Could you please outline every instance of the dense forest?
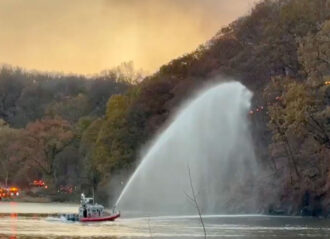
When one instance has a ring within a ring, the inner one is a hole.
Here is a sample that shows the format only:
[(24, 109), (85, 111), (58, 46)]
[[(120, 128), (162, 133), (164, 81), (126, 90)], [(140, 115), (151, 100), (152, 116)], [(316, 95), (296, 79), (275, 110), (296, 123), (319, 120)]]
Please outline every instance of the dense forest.
[(124, 93), (129, 88), (141, 79), (141, 75), (133, 70), (133, 63), (125, 63), (111, 70), (102, 72), (102, 74), (87, 77), (83, 76), (33, 72), (9, 66), (2, 66), (0, 70), (0, 113), (1, 117), (0, 122), (0, 175), (1, 185), (15, 185), (26, 189), (35, 180), (43, 179), (49, 186), (48, 192), (56, 192), (59, 187), (80, 187), (85, 184), (90, 187), (90, 180), (86, 175), (87, 168), (84, 164), (81, 146), (81, 139), (85, 130), (91, 122), (104, 117), (107, 101), (112, 95)]
[(258, 194), (260, 198), (269, 198), (269, 200), (260, 200), (260, 210), (272, 213), (315, 215), (330, 213), (330, 44), (330, 0), (264, 0), (254, 6), (249, 15), (240, 18), (222, 29), (209, 41), (193, 52), (176, 59), (161, 67), (158, 72), (143, 79), (131, 70), (114, 69), (94, 77), (60, 75), (31, 72), (3, 66), (0, 72), (0, 115), (1, 119), (0, 138), (0, 155), (1, 170), (0, 179), (3, 184), (16, 184), (22, 187), (27, 186), (32, 179), (41, 178), (50, 185), (49, 191), (56, 191), (59, 186), (73, 185), (80, 190), (94, 188), (101, 199), (117, 197), (117, 192), (110, 190), (111, 186), (124, 184), (140, 157), (141, 150), (166, 123), (170, 116), (184, 100), (204, 85), (229, 79), (239, 80), (255, 93), (250, 116), (257, 160), (264, 169)]

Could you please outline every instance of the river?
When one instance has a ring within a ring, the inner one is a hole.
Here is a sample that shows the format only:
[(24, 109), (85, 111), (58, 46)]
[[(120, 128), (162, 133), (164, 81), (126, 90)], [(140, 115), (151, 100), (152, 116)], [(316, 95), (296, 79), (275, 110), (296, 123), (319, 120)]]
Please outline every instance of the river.
[[(203, 238), (203, 231), (198, 217), (181, 216), (177, 217), (126, 218), (123, 216), (114, 222), (90, 223), (66, 222), (53, 215), (55, 213), (75, 213), (79, 205), (69, 204), (43, 203), (32, 203), (0, 202), (0, 238), (20, 239), (45, 238), (59, 239), (60, 238), (164, 238)], [(261, 238), (286, 239), (311, 238), (316, 239), (330, 238), (330, 220), (326, 219), (307, 218), (297, 217), (281, 217), (257, 215), (212, 215), (204, 216), (204, 218), (208, 238), (232, 238), (257, 239)]]

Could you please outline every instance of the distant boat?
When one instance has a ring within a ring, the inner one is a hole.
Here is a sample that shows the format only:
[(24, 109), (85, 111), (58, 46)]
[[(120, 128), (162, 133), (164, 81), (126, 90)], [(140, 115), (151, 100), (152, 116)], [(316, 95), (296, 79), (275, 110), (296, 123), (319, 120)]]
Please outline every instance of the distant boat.
[(79, 208), (79, 214), (68, 214), (64, 215), (65, 219), (70, 221), (91, 222), (92, 222), (113, 221), (119, 217), (120, 217), (120, 212), (116, 212), (114, 209), (112, 213), (113, 214), (107, 215), (104, 214), (104, 208), (101, 204), (94, 203), (94, 198), (87, 198), (83, 193), (81, 196), (81, 200)]

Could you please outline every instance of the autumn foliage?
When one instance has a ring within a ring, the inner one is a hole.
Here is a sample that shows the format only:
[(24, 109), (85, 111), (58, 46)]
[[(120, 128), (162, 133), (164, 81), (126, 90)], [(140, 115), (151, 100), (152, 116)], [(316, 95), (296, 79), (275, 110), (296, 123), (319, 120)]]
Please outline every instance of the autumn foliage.
[[(103, 196), (113, 182), (118, 184), (114, 176), (121, 175), (121, 180), (125, 182), (139, 159), (140, 151), (167, 122), (171, 115), (184, 100), (206, 84), (223, 79), (218, 75), (234, 78), (240, 81), (254, 92), (252, 111), (250, 116), (256, 155), (265, 173), (260, 181), (260, 210), (279, 209), (289, 214), (321, 214), (330, 209), (330, 163), (330, 84), (330, 0), (264, 0), (255, 5), (249, 15), (240, 18), (220, 30), (214, 37), (194, 51), (171, 61), (154, 74), (142, 79), (131, 70), (123, 74), (119, 68), (88, 80), (82, 76), (55, 76), (38, 73), (27, 73), (21, 70), (4, 68), (0, 69), (0, 116), (4, 121), (0, 129), (0, 163), (6, 174), (0, 174), (0, 180), (8, 182), (24, 182), (37, 176), (48, 180), (56, 187), (69, 181), (84, 190), (93, 187)], [(109, 193), (111, 199), (118, 195)]]

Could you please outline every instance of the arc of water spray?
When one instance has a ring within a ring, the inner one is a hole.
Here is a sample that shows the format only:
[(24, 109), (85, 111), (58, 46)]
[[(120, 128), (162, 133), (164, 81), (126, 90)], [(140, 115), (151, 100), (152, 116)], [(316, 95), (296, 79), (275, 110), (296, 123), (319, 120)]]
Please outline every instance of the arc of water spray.
[[(207, 214), (223, 214), (229, 209), (235, 208), (235, 205), (227, 205), (227, 203), (234, 203), (236, 198), (241, 194), (244, 183), (251, 182), (258, 169), (255, 158), (248, 122), (248, 112), (250, 108), (252, 93), (239, 82), (222, 83), (202, 91), (190, 101), (183, 105), (167, 128), (157, 137), (128, 181), (114, 205), (125, 213), (130, 213), (141, 216), (152, 215), (162, 216), (185, 215), (192, 215), (196, 213), (187, 203), (189, 199), (181, 192), (184, 188), (186, 192), (191, 190), (191, 184), (187, 182), (186, 178), (183, 173), (186, 169), (188, 162), (190, 167), (190, 176), (194, 174), (194, 193), (199, 192), (200, 203), (199, 207), (203, 208), (203, 212)], [(251, 205), (245, 204), (240, 200), (238, 207), (245, 205), (250, 209)], [(249, 198), (245, 191), (244, 197)]]

